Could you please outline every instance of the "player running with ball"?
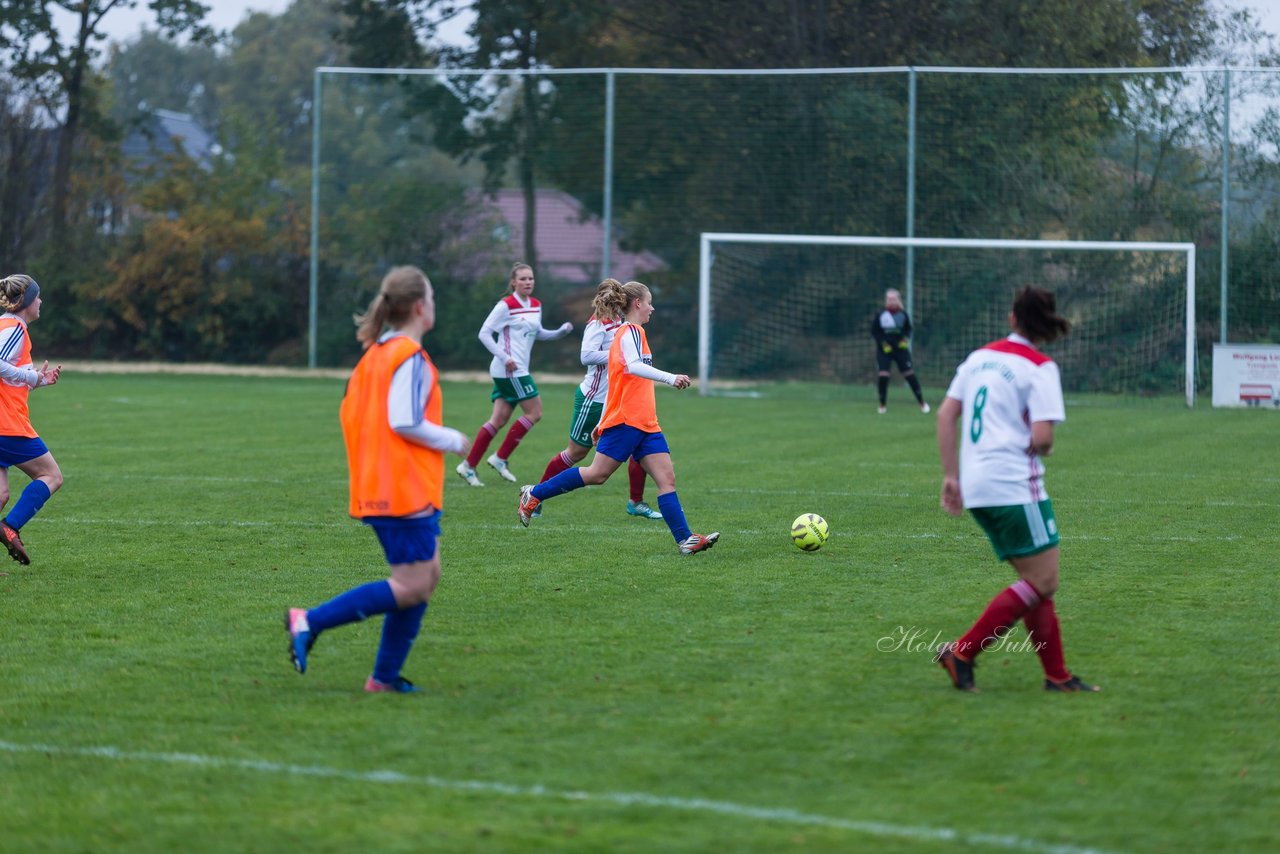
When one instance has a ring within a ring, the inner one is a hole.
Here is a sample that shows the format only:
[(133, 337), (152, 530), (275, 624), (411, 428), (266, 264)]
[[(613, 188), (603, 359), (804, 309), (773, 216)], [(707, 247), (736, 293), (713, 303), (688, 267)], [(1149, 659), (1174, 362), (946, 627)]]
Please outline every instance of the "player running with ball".
[[(602, 416), (609, 386), (608, 363), (609, 354), (618, 329), (625, 322), (619, 317), (602, 320), (593, 314), (585, 326), (579, 360), (587, 367), (586, 374), (575, 393), (568, 443), (564, 449), (551, 458), (540, 480), (545, 481), (582, 461), (592, 447), (594, 431)], [(644, 501), (645, 470), (634, 457), (628, 463), (630, 497), (626, 504), (627, 515), (656, 520), (662, 519), (662, 515)], [(607, 278), (598, 286), (597, 294), (622, 286), (616, 279)]]
[(621, 285), (611, 279), (602, 284), (593, 303), (596, 317), (606, 322), (620, 317), (626, 321), (618, 328), (608, 355), (608, 395), (603, 415), (596, 430), (598, 438), (595, 456), (588, 467), (569, 469), (537, 485), (522, 487), (518, 510), (519, 519), (526, 528), (541, 502), (584, 486), (604, 483), (628, 458), (634, 457), (656, 483), (658, 508), (682, 554), (694, 554), (712, 548), (721, 536), (718, 532), (702, 535), (691, 532), (675, 489), (675, 475), (668, 445), (657, 420), (654, 382), (662, 382), (681, 390), (692, 385), (689, 375), (667, 373), (654, 367), (643, 325), (648, 322), (654, 310), (649, 289), (643, 283), (631, 282)]

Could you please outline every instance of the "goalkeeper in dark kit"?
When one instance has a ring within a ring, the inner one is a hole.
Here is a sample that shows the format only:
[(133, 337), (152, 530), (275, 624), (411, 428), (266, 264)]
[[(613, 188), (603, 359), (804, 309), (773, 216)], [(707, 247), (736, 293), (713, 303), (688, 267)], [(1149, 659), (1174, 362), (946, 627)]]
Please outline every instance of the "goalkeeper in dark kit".
[(890, 288), (885, 293), (884, 306), (876, 315), (871, 324), (871, 332), (876, 344), (876, 355), (878, 378), (879, 414), (887, 412), (887, 394), (892, 363), (896, 362), (901, 373), (913, 392), (922, 412), (929, 413), (931, 408), (924, 400), (919, 382), (914, 372), (910, 347), (911, 321), (902, 304), (900, 291)]

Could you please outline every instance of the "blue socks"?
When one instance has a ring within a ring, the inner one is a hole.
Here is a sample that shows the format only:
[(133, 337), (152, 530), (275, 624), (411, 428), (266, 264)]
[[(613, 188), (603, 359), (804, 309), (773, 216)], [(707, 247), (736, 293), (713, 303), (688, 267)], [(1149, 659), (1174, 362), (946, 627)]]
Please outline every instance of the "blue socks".
[(658, 507), (672, 534), (678, 544), (687, 539), (692, 533), (688, 525), (680, 502), (676, 493), (674, 491), (657, 496)]
[[(685, 518), (684, 512), (676, 492), (672, 491), (658, 496), (657, 501), (659, 509), (677, 543), (684, 542), (692, 533)], [(580, 467), (574, 467), (564, 471), (548, 480), (533, 487), (531, 494), (540, 501), (555, 497), (584, 486)]]
[(373, 676), (376, 681), (386, 684), (396, 683), (413, 643), (417, 636), (427, 608), (427, 602), (419, 605), (387, 613), (384, 622), (380, 645), (376, 655)]
[(42, 481), (37, 479), (32, 481), (25, 487), (18, 500), (4, 519), (14, 530), (20, 530), (43, 506), (49, 498), (51, 493), (47, 485)]
[(531, 492), (532, 496), (542, 501), (575, 490), (584, 486), (580, 468), (576, 466), (566, 470), (544, 482), (536, 485)]
[(397, 605), (389, 582), (384, 580), (365, 584), (347, 591), (317, 607), (308, 609), (307, 619), (311, 632), (316, 635), (325, 630), (365, 619), (374, 615), (396, 611)]
[(373, 678), (384, 684), (395, 683), (420, 629), (427, 607), (426, 603), (402, 609), (398, 608), (390, 583), (384, 580), (365, 584), (347, 591), (320, 605), (307, 611), (307, 620), (313, 637), (326, 630), (362, 620), (378, 614), (385, 614), (380, 644), (376, 655)]

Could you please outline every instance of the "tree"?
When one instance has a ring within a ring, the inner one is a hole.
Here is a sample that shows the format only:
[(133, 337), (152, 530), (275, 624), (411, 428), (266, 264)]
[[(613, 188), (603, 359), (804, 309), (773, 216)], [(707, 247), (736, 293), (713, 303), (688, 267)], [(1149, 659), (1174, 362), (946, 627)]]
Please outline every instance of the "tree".
[(759, 68), (866, 67), (901, 65), (1055, 66), (1059, 67), (1185, 65), (1200, 59), (1213, 41), (1215, 19), (1206, 0), (989, 0), (980, 4), (933, 0), (902, 3), (891, 0), (762, 0), (746, 4), (729, 0), (603, 0), (612, 12), (610, 29), (597, 34), (599, 43), (610, 43), (622, 65), (662, 65), (674, 67)]
[(120, 125), (131, 125), (159, 108), (188, 114), (206, 129), (216, 129), (221, 118), (223, 104), (218, 95), (228, 73), (225, 55), (212, 45), (201, 43), (182, 44), (151, 30), (145, 30), (132, 40), (111, 46), (104, 71), (112, 90), (109, 116)]
[[(474, 40), (474, 49), (456, 51), (451, 55), (467, 67), (517, 69), (531, 72), (564, 59), (567, 45), (581, 41), (593, 16), (590, 9), (596, 5), (569, 0), (522, 0), (476, 0), (473, 6), (476, 18), (468, 33)], [(471, 90), (473, 113), (478, 107), (489, 114), (480, 120), (478, 135), (490, 176), (500, 175), (506, 162), (514, 158), (519, 184), (525, 196), (524, 262), (537, 265), (536, 171), (535, 165), (543, 139), (543, 129), (555, 110), (549, 87), (544, 90), (537, 75), (495, 78), (493, 95), (481, 95), (479, 85)], [(506, 98), (509, 110), (492, 109)]]
[[(573, 65), (578, 49), (590, 43), (591, 32), (602, 23), (603, 6), (594, 0), (473, 0), (469, 7), (476, 17), (468, 32), (473, 46), (441, 48), (436, 52), (442, 66), (472, 69), (515, 70), (529, 72), (521, 76), (457, 77), (449, 82), (453, 99), (441, 98), (437, 87), (423, 93), (416, 103), (435, 110), (442, 120), (435, 141), (441, 148), (466, 160), (476, 156), (485, 164), (488, 189), (494, 189), (513, 167), (524, 198), (523, 261), (537, 267), (537, 226), (536, 203), (538, 164), (546, 152), (545, 129), (556, 113), (555, 86), (535, 72), (541, 68)], [(352, 22), (341, 34), (356, 56), (381, 67), (420, 63), (431, 56), (430, 43), (442, 23), (459, 12), (457, 0), (348, 0), (342, 6)]]
[(310, 170), (314, 75), (317, 66), (347, 65), (351, 61), (346, 47), (334, 40), (334, 35), (344, 20), (333, 3), (295, 2), (280, 15), (254, 14), (245, 19), (231, 34), (223, 63), (224, 71), (215, 93), (224, 115), (233, 112), (242, 117), (246, 128), (251, 128), (280, 146), (288, 167)]
[[(102, 54), (100, 44), (106, 39), (101, 24), (111, 12), (136, 6), (136, 0), (4, 0), (0, 6), (0, 48), (8, 58), (8, 73), (36, 88), (50, 119), (59, 126), (52, 185), (52, 228), (55, 241), (61, 240), (66, 230), (73, 164), (77, 139), (85, 121), (96, 121), (102, 106), (91, 99), (90, 79), (94, 74), (92, 62)], [(213, 39), (213, 31), (201, 22), (208, 8), (195, 0), (150, 0), (149, 4), (161, 33), (173, 37), (184, 34), (197, 41)], [(54, 18), (55, 9), (72, 14), (76, 22), (73, 37), (65, 39)]]
[(143, 178), (144, 186), (137, 192), (135, 221), (108, 267), (111, 278), (96, 294), (102, 309), (96, 317), (81, 319), (91, 340), (96, 338), (109, 356), (188, 361), (213, 359), (238, 362), (267, 362), (274, 347), (301, 337), (305, 300), (303, 289), (280, 286), (299, 274), (297, 259), (305, 259), (306, 213), (274, 182), (281, 165), (278, 150), (268, 146), (253, 148), (245, 144), (204, 166), (180, 152), (154, 164)]
[(48, 160), (53, 141), (51, 134), (39, 122), (36, 108), (27, 93), (18, 90), (11, 79), (0, 79), (0, 165), (0, 239), (0, 270), (15, 270), (25, 265), (41, 208), (39, 186), (32, 178), (38, 171), (38, 165)]

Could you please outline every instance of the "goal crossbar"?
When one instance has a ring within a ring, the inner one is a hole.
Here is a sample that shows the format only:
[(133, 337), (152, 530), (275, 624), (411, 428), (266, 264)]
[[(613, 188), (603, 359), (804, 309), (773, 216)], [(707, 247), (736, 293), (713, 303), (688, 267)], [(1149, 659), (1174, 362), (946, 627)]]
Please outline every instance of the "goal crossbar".
[(1187, 407), (1194, 407), (1195, 393), (1194, 373), (1195, 351), (1195, 243), (1186, 242), (1103, 241), (1063, 240), (897, 237), (766, 234), (757, 233), (705, 232), (700, 234), (698, 352), (700, 394), (709, 393), (712, 329), (711, 272), (714, 261), (713, 245), (717, 243), (787, 245), (949, 248), (1115, 251), (1119, 252), (1152, 251), (1180, 252), (1186, 256), (1185, 363), (1185, 393)]

